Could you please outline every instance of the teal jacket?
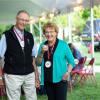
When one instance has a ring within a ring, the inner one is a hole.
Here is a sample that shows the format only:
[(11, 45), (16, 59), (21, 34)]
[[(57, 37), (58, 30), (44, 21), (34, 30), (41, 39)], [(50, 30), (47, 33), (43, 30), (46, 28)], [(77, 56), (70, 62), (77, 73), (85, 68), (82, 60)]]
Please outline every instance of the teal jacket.
[[(68, 64), (71, 64), (72, 66), (73, 67), (75, 63), (74, 62), (74, 58), (70, 49), (67, 43), (61, 40), (58, 40), (58, 44), (53, 56), (53, 83), (56, 83), (61, 81), (64, 74), (67, 72), (68, 68)], [(44, 84), (44, 59), (42, 60), (41, 69), (41, 84)], [(39, 48), (38, 55), (40, 53), (41, 49), (41, 48), (44, 44), (46, 42), (41, 43), (41, 44)]]

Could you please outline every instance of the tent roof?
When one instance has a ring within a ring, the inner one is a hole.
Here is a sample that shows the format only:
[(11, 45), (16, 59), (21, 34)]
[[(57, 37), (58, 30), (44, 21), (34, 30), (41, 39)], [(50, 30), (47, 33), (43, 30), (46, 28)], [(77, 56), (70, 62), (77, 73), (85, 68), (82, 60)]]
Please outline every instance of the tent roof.
[[(65, 13), (69, 11), (68, 10), (70, 7), (71, 9), (76, 6), (82, 4), (84, 8), (85, 7), (90, 6), (90, 0), (80, 0), (81, 1), (83, 2), (81, 3), (76, 2), (79, 1), (79, 0), (0, 0), (0, 23), (10, 23), (14, 22), (14, 18), (16, 15), (16, 14), (18, 11), (23, 9), (28, 11), (29, 12), (31, 16), (35, 16), (35, 17), (39, 16), (44, 12), (46, 12), (57, 11), (61, 13)], [(100, 0), (94, 0), (94, 4), (100, 4)]]

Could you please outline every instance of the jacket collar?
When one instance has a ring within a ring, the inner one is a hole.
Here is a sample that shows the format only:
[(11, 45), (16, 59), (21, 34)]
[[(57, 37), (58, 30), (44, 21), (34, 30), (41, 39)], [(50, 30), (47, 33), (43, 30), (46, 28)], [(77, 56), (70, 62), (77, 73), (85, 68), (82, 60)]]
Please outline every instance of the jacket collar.
[[(11, 30), (9, 30), (11, 34), (12, 34), (14, 38), (17, 38), (15, 34), (13, 28), (14, 30), (14, 25), (9, 29)], [(28, 33), (24, 28), (24, 34), (25, 32), (24, 36), (26, 37), (28, 34)]]

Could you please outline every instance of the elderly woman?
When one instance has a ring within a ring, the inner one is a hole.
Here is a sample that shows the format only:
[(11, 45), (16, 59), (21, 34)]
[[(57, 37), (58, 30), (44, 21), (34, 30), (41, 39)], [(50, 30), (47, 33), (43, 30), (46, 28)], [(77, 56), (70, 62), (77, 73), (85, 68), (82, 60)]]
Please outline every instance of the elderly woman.
[(70, 73), (74, 65), (74, 59), (69, 47), (66, 42), (63, 41), (57, 38), (58, 32), (58, 27), (53, 23), (47, 22), (49, 23), (46, 23), (43, 27), (43, 33), (46, 38), (46, 41), (42, 43), (41, 44), (39, 48), (38, 55), (36, 61), (39, 66), (41, 63), (41, 72), (42, 70), (41, 75), (42, 73), (41, 78), (42, 85), (43, 83), (45, 86), (46, 91), (48, 99), (49, 100), (66, 100), (67, 90), (67, 80)]

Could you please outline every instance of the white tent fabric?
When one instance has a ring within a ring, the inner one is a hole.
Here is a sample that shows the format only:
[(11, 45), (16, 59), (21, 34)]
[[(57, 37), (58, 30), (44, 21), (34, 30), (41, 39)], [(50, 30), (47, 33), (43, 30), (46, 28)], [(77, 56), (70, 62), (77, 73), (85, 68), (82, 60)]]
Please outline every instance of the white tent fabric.
[[(82, 6), (85, 7), (90, 6), (90, 0), (0, 0), (0, 23), (10, 23), (14, 22), (14, 18), (16, 14), (19, 10), (23, 9), (27, 10), (30, 14), (32, 16), (36, 17), (40, 16), (43, 12), (47, 12), (56, 11), (59, 13), (67, 13), (70, 7), (70, 10), (73, 10), (73, 7), (80, 5), (84, 5)], [(94, 0), (94, 4), (100, 4), (100, 0)]]

